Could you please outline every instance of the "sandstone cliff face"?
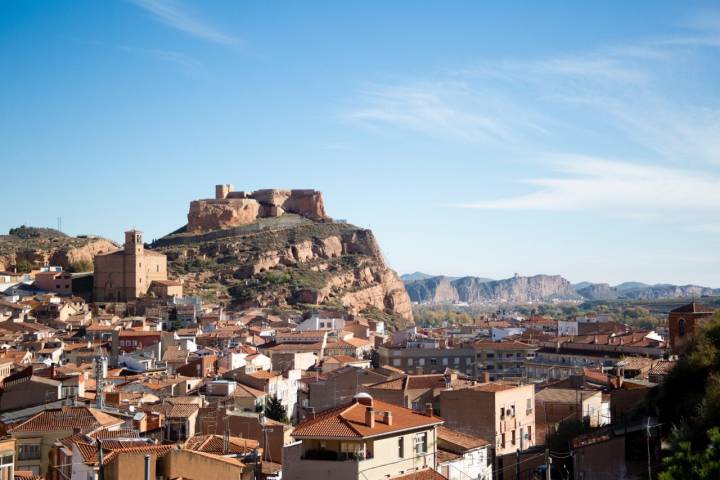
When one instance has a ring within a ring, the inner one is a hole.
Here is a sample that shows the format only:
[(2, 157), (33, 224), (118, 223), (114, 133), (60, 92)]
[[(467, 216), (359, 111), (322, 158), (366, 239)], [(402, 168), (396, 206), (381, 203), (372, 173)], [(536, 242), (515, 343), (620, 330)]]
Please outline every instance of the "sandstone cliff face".
[(184, 280), (184, 284), (191, 293), (211, 296), (239, 306), (291, 306), (307, 308), (317, 305), (343, 307), (353, 314), (378, 312), (395, 318), (396, 327), (412, 323), (412, 310), (410, 301), (402, 281), (386, 264), (373, 233), (350, 225), (330, 222), (308, 223), (288, 226), (278, 221), (277, 228), (266, 228), (260, 231), (240, 234), (228, 230), (226, 236), (202, 242), (203, 234), (196, 235), (197, 241), (187, 234), (166, 237), (158, 242), (158, 249), (167, 254), (171, 272)]
[(35, 269), (47, 264), (62, 267), (66, 270), (76, 268), (80, 265), (92, 266), (93, 258), (96, 254), (110, 252), (119, 248), (113, 241), (98, 237), (88, 238), (71, 237), (50, 229), (37, 229), (30, 227), (23, 227), (13, 230), (18, 233), (0, 236), (0, 270), (11, 270), (19, 261), (28, 261)]
[(549, 301), (557, 299), (564, 300), (572, 300), (580, 298), (568, 281), (560, 276), (537, 275), (530, 277), (515, 277), (508, 279), (493, 281), (489, 281), (475, 277), (465, 277), (450, 281), (445, 277), (436, 277), (410, 282), (407, 287), (410, 298), (414, 301), (425, 303), (447, 303), (459, 301), (473, 304), (490, 303), (520, 303)]
[(228, 192), (221, 198), (191, 201), (188, 217), (187, 231), (195, 233), (238, 227), (251, 224), (261, 218), (278, 217), (286, 213), (292, 213), (314, 221), (327, 220), (321, 192), (313, 190), (289, 190), (268, 189), (251, 192)]

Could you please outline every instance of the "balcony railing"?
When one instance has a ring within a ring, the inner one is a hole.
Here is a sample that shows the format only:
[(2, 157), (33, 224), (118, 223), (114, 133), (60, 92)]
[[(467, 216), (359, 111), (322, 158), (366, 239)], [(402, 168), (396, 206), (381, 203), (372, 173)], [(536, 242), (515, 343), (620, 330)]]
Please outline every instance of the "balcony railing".
[(325, 450), (318, 449), (314, 450), (309, 450), (304, 453), (301, 458), (305, 460), (342, 461), (360, 461), (373, 458), (372, 452), (338, 452), (330, 450)]

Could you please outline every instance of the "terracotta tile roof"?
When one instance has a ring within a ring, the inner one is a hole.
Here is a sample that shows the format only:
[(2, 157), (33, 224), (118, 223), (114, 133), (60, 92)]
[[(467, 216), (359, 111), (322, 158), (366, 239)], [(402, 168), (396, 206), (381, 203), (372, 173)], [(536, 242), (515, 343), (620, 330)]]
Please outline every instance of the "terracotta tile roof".
[(121, 425), (124, 421), (94, 408), (88, 407), (62, 407), (62, 409), (56, 409), (46, 410), (35, 415), (26, 421), (18, 425), (11, 430), (15, 432), (69, 430), (77, 428), (84, 432), (92, 431), (100, 428), (104, 428)]
[(475, 386), (469, 387), (477, 391), (490, 392), (498, 392), (513, 389), (518, 387), (518, 385), (507, 383), (501, 381), (493, 382), (481, 384)]
[(104, 464), (110, 463), (116, 457), (122, 454), (131, 453), (138, 453), (153, 454), (159, 457), (163, 457), (176, 448), (176, 445), (148, 445), (144, 446), (127, 447), (111, 450), (108, 455), (104, 456), (103, 463)]
[(438, 447), (436, 455), (436, 460), (439, 465), (443, 463), (453, 461), (462, 458), (462, 456), (443, 449), (440, 447)]
[(251, 373), (245, 374), (247, 375), (254, 378), (259, 379), (268, 379), (280, 376), (282, 374), (272, 371), (258, 370), (256, 371)]
[(266, 392), (256, 389), (237, 382), (235, 390), (233, 394), (234, 397), (249, 398), (259, 398), (267, 395)]
[(676, 362), (672, 361), (663, 360), (659, 360), (652, 366), (649, 372), (650, 375), (667, 375), (672, 369), (675, 366)]
[(14, 478), (20, 480), (43, 480), (45, 477), (41, 475), (35, 475), (32, 471), (26, 470), (14, 470)]
[[(367, 405), (362, 402), (366, 399), (356, 399), (351, 403), (322, 412), (313, 419), (308, 419), (298, 425), (291, 435), (296, 438), (314, 438), (321, 437), (344, 438), (365, 438), (402, 431), (413, 428), (436, 425), (444, 422), (441, 418), (434, 416), (430, 417), (422, 413), (377, 400), (373, 400), (373, 405), (376, 425), (372, 428), (365, 424), (365, 418)], [(382, 412), (390, 412), (392, 416), (392, 424), (388, 425), (383, 419)]]
[(457, 431), (441, 425), (438, 428), (437, 432), (438, 440), (443, 442), (443, 449), (459, 454), (462, 454), (470, 450), (487, 446), (490, 445), (488, 441), (482, 438)]
[(435, 470), (431, 468), (424, 468), (414, 472), (401, 475), (397, 476), (390, 477), (390, 479), (395, 480), (447, 480), (447, 478)]
[(547, 403), (577, 404), (580, 399), (585, 400), (596, 395), (601, 395), (600, 390), (592, 391), (559, 388), (545, 388), (535, 394), (535, 399), (540, 402)]
[(345, 355), (336, 355), (334, 356), (327, 357), (324, 359), (324, 363), (331, 363), (333, 364), (338, 363), (342, 364), (343, 363), (359, 363), (366, 362), (369, 360), (359, 359), (351, 356)]
[(219, 455), (231, 454), (236, 455), (246, 455), (251, 453), (259, 447), (259, 442), (256, 440), (237, 437), (229, 437), (227, 453), (224, 448), (224, 438), (220, 435), (196, 435), (186, 441), (183, 448), (187, 450), (197, 451)]
[(196, 413), (199, 409), (198, 405), (194, 404), (172, 404), (165, 412), (165, 416), (169, 418), (186, 418), (191, 416)]
[(583, 374), (586, 379), (594, 382), (604, 384), (608, 384), (609, 380), (610, 380), (609, 376), (599, 371), (584, 367), (583, 370)]

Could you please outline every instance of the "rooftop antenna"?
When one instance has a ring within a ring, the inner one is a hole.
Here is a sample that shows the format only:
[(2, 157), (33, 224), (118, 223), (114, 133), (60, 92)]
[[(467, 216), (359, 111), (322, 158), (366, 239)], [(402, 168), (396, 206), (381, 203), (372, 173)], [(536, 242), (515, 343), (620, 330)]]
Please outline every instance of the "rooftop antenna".
[(62, 220), (60, 216), (58, 216), (57, 219), (57, 230), (60, 232), (62, 232)]

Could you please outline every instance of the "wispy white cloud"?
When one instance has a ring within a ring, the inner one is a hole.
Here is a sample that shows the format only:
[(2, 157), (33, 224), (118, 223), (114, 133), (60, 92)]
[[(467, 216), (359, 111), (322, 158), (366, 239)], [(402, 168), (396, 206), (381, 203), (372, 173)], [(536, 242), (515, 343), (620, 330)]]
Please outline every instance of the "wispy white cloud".
[(145, 48), (129, 46), (118, 46), (119, 50), (131, 54), (146, 55), (178, 66), (187, 72), (194, 75), (199, 75), (204, 77), (209, 75), (207, 68), (202, 62), (182, 52), (169, 50)]
[(720, 175), (714, 175), (676, 168), (647, 165), (583, 156), (565, 156), (552, 161), (554, 176), (524, 180), (526, 184), (540, 188), (533, 192), (508, 198), (456, 205), (467, 208), (507, 210), (592, 211), (597, 211), (642, 217), (660, 212), (682, 214), (704, 212), (715, 215), (720, 205)]
[[(434, 75), (430, 80), (375, 86), (360, 93), (358, 106), (350, 111), (347, 117), (371, 126), (393, 126), (436, 136), (447, 136), (477, 142), (511, 143), (516, 160), (519, 153), (546, 174), (517, 181), (527, 186), (529, 192), (499, 199), (486, 199), (454, 206), (487, 210), (578, 211), (642, 221), (666, 221), (694, 233), (720, 233), (720, 97), (702, 76), (704, 62), (717, 58), (720, 45), (720, 24), (715, 17), (665, 37), (550, 58), (517, 59), (479, 62), (466, 68)], [(617, 152), (627, 152), (619, 161)]]
[(540, 125), (550, 119), (540, 120), (540, 115), (524, 108), (517, 103), (490, 90), (472, 87), (465, 82), (439, 81), (435, 82), (422, 82), (404, 85), (373, 86), (364, 90), (355, 108), (345, 114), (346, 119), (370, 127), (381, 127), (390, 126), (404, 128), (436, 136), (452, 137), (471, 142), (506, 142), (521, 135), (542, 135), (548, 132)]
[(241, 41), (236, 37), (226, 33), (207, 23), (195, 17), (184, 9), (173, 0), (128, 0), (132, 3), (151, 13), (154, 18), (168, 26), (198, 38), (216, 43), (230, 45), (237, 45)]

